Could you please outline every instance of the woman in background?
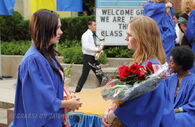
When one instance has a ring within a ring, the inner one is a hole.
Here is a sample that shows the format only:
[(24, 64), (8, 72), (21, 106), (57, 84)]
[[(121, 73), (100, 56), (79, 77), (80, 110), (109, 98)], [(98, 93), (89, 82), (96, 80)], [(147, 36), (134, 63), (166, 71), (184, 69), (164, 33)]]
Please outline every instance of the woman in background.
[(164, 81), (170, 91), (171, 100), (174, 105), (175, 116), (176, 118), (175, 127), (194, 127), (195, 125), (195, 78), (195, 74), (189, 72), (189, 70), (193, 67), (194, 59), (194, 55), (192, 51), (189, 47), (185, 46), (182, 46), (172, 49), (171, 53), (170, 62), (169, 66), (172, 73), (176, 73)]
[(167, 0), (150, 0), (144, 4), (144, 16), (147, 16), (155, 20), (160, 30), (162, 44), (167, 57), (167, 61), (169, 62), (170, 54), (171, 49), (175, 47), (175, 38), (176, 40), (175, 26), (173, 20), (174, 10), (173, 3), (171, 1)]

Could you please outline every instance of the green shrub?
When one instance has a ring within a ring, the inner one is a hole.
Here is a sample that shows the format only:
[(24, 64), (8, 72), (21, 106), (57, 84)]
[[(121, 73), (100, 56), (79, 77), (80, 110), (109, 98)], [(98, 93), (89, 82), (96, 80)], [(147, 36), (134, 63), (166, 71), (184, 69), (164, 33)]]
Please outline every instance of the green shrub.
[(60, 49), (73, 47), (81, 46), (81, 41), (75, 40), (65, 40), (64, 42), (60, 42), (59, 46), (61, 47), (59, 47)]
[(0, 24), (1, 40), (4, 41), (8, 41), (15, 40), (15, 35), (17, 35), (18, 34), (16, 29), (17, 29), (16, 25), (23, 21), (23, 17), (22, 16), (19, 12), (15, 11), (13, 11), (13, 16), (7, 15), (0, 15)]
[(31, 45), (32, 42), (30, 41), (15, 41), (11, 42), (1, 42), (1, 53), (4, 55), (24, 55)]
[(104, 52), (107, 54), (107, 57), (111, 57), (122, 58), (132, 58), (132, 56), (134, 52), (133, 50), (130, 50), (126, 47), (128, 46), (105, 46)]
[(82, 62), (82, 56), (83, 56), (82, 52), (81, 47), (70, 47), (72, 48), (68, 48), (64, 49), (63, 54), (63, 62), (66, 63), (70, 63), (81, 64)]
[[(71, 41), (69, 40), (68, 40), (63, 43), (58, 44), (58, 50), (64, 58), (63, 57), (63, 62), (68, 63), (82, 64), (82, 57), (83, 56), (81, 48), (81, 42), (76, 40)], [(2, 40), (1, 45), (1, 51), (3, 55), (24, 55), (31, 45), (33, 43), (30, 41), (21, 41), (3, 42)], [(131, 58), (134, 52), (133, 50), (129, 50), (126, 46), (116, 46), (114, 47), (110, 46), (108, 47), (109, 46), (105, 47), (103, 55), (99, 58), (100, 63), (105, 64), (107, 63), (107, 57), (111, 57), (122, 58), (126, 57), (127, 58)]]
[(103, 64), (106, 64), (107, 62), (107, 56), (104, 52), (101, 57), (100, 57), (98, 61)]
[(22, 21), (18, 24), (16, 24), (16, 33), (18, 34), (15, 34), (14, 39), (15, 40), (31, 40), (31, 38), (29, 30), (29, 20), (24, 20)]
[(62, 34), (61, 39), (64, 43), (65, 40), (81, 40), (81, 38), (82, 34), (86, 31), (88, 27), (87, 28), (87, 23), (89, 19), (93, 19), (95, 18), (94, 15), (92, 16), (83, 16), (68, 18), (61, 18), (61, 22), (62, 26), (61, 28), (63, 32), (63, 36)]
[[(67, 63), (82, 64), (82, 60), (83, 54), (81, 48), (81, 46), (77, 47), (75, 47), (67, 48), (63, 50), (63, 62), (66, 63)], [(105, 53), (103, 53), (99, 60), (100, 63), (105, 64), (107, 63), (107, 57)]]

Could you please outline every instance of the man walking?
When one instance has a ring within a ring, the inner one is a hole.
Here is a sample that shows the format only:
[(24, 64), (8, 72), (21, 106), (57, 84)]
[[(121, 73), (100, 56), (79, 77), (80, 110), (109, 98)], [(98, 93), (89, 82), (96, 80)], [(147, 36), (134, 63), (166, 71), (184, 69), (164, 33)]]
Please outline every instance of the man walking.
[(80, 92), (86, 80), (91, 69), (92, 69), (96, 76), (100, 84), (101, 84), (103, 76), (103, 70), (102, 72), (100, 64), (97, 60), (96, 61), (94, 57), (97, 52), (101, 52), (102, 49), (98, 46), (97, 47), (96, 41), (96, 37), (97, 37), (95, 33), (96, 29), (96, 24), (95, 20), (89, 20), (88, 23), (88, 30), (83, 34), (81, 39), (82, 43), (83, 61), (82, 60), (83, 64), (82, 74), (77, 85), (75, 92)]

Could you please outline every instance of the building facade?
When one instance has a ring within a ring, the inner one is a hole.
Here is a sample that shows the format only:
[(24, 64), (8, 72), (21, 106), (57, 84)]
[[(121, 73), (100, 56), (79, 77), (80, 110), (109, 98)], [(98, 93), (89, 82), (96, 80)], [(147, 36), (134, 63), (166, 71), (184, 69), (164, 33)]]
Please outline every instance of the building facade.
[[(16, 0), (14, 7), (14, 10), (18, 11), (24, 18), (25, 19), (30, 19), (31, 15), (32, 15), (31, 8), (31, 0)], [(78, 16), (78, 13), (76, 12), (71, 12), (65, 11), (67, 12), (58, 11), (59, 14), (61, 18), (66, 17)], [(54, 0), (55, 2), (56, 4), (56, 0)]]

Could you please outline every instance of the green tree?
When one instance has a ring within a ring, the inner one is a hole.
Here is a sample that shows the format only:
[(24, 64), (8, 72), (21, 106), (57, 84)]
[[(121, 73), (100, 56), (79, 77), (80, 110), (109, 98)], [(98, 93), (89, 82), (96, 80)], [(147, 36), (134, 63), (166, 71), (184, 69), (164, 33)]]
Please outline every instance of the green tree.
[(81, 12), (79, 13), (80, 17), (82, 15), (90, 15), (88, 16), (92, 15), (95, 15), (95, 1), (97, 0), (83, 0), (83, 12)]

